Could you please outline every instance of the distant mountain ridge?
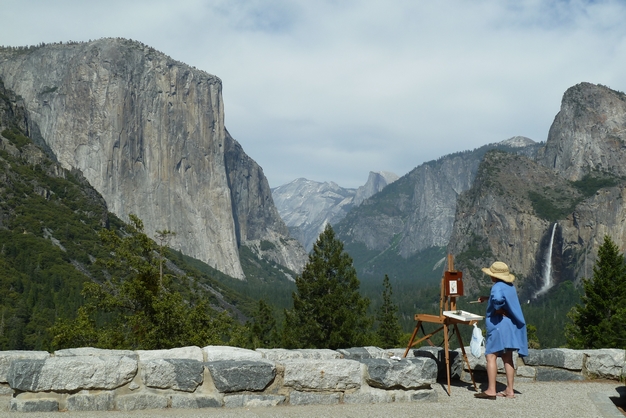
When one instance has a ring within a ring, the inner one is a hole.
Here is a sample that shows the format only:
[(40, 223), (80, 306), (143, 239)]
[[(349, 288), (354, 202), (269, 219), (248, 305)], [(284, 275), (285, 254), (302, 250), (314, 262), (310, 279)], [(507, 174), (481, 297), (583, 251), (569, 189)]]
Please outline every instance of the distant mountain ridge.
[[(345, 218), (335, 225), (337, 233), (354, 259), (359, 276), (364, 280), (379, 279), (388, 273), (391, 277), (408, 275), (410, 271), (422, 271), (424, 260), (420, 256), (420, 252), (441, 249), (448, 245), (454, 224), (457, 198), (463, 192), (470, 189), (482, 158), (489, 150), (500, 149), (519, 154), (534, 156), (542, 145), (524, 137), (514, 137), (498, 143), (489, 144), (471, 151), (457, 152), (420, 165), (348, 213)], [(429, 255), (430, 271), (440, 259)], [(438, 270), (431, 273), (434, 277), (440, 274)]]
[(366, 184), (356, 189), (341, 187), (333, 182), (317, 182), (301, 178), (272, 189), (272, 197), (280, 215), (288, 227), (292, 237), (296, 238), (309, 252), (327, 223), (333, 225), (338, 222), (354, 207), (359, 205), (365, 200), (381, 190), (389, 184), (398, 179), (397, 175), (390, 172), (381, 171), (379, 172), (370, 172)]

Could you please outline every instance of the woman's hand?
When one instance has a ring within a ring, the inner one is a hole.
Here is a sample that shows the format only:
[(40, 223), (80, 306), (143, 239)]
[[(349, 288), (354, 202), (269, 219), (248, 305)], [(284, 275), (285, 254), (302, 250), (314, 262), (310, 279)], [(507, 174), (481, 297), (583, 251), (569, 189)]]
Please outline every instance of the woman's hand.
[(482, 303), (488, 300), (490, 298), (487, 296), (479, 296), (477, 300), (480, 303)]

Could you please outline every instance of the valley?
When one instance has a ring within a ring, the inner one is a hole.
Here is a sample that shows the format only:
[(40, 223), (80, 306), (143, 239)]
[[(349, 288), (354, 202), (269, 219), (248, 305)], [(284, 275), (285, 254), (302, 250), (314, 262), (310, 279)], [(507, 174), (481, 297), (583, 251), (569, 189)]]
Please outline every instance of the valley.
[(563, 346), (566, 314), (580, 299), (582, 279), (591, 277), (600, 244), (607, 235), (623, 250), (626, 246), (626, 168), (626, 95), (605, 86), (582, 82), (568, 89), (545, 142), (518, 136), (471, 150), (461, 150), (422, 164), (404, 175), (374, 171), (358, 190), (301, 178), (271, 190), (262, 169), (225, 128), (221, 79), (181, 63), (139, 42), (109, 37), (95, 41), (0, 50), (1, 116), (0, 236), (3, 266), (2, 330), (0, 343), (4, 349), (49, 349), (52, 339), (49, 331), (57, 318), (72, 318), (85, 301), (80, 291), (86, 283), (106, 283), (110, 274), (95, 261), (111, 257), (98, 243), (102, 229), (126, 234), (131, 214), (143, 219), (147, 236), (155, 240), (160, 230), (175, 231), (167, 245), (166, 273), (172, 277), (172, 287), (190, 307), (206, 300), (213, 311), (224, 312), (242, 326), (255, 315), (259, 300), (270, 302), (277, 322), (291, 305), (295, 279), (301, 273), (319, 233), (330, 223), (354, 262), (363, 295), (370, 299), (369, 315), (381, 305), (383, 276), (389, 277), (404, 332), (412, 330), (414, 313), (437, 310), (439, 282), (446, 254), (454, 254), (456, 268), (463, 271), (467, 299), (459, 307), (475, 311), (466, 302), (489, 289), (480, 269), (497, 259), (506, 261), (518, 278), (516, 283), (529, 324), (535, 325), (541, 347)]

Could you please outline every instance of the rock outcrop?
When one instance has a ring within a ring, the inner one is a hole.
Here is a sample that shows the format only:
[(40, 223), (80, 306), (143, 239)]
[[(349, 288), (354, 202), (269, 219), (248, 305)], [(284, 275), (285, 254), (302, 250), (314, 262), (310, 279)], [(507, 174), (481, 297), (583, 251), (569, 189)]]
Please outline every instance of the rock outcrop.
[(244, 278), (239, 258), (238, 246), (265, 240), (274, 244), (273, 260), (299, 272), (307, 255), (296, 241), (287, 237), (286, 228), (273, 206), (268, 184), (260, 168), (225, 131), (221, 79), (176, 61), (141, 43), (120, 39), (102, 39), (88, 43), (48, 45), (36, 48), (0, 50), (0, 75), (6, 86), (22, 97), (26, 108), (29, 132), (39, 134), (64, 168), (80, 170), (93, 187), (102, 194), (110, 210), (125, 220), (131, 212), (141, 217), (149, 235), (164, 228), (176, 233), (169, 245), (188, 255), (199, 259), (233, 277)]
[(537, 162), (553, 169), (562, 176), (572, 181), (579, 180), (593, 170), (610, 173), (617, 176), (626, 176), (626, 166), (623, 161), (626, 154), (626, 94), (616, 91), (604, 86), (587, 83), (581, 83), (568, 89), (563, 96), (561, 108), (550, 129), (546, 146), (538, 153)]
[(235, 232), (238, 246), (245, 245), (251, 248), (255, 254), (261, 258), (270, 260), (286, 267), (295, 272), (301, 271), (307, 257), (303, 248), (296, 239), (290, 237), (288, 228), (282, 220), (274, 203), (268, 181), (264, 175), (261, 167), (244, 152), (240, 144), (236, 141), (226, 131), (225, 138), (225, 164), (232, 201)]
[(454, 227), (447, 250), (456, 257), (456, 267), (464, 271), (464, 277), (468, 290), (476, 289), (475, 280), (483, 277), (480, 268), (491, 264), (495, 259), (506, 260), (512, 270), (516, 273), (518, 286), (525, 286), (525, 280), (536, 267), (536, 261), (545, 247), (543, 240), (552, 223), (537, 214), (529, 195), (540, 183), (546, 190), (562, 190), (565, 199), (571, 203), (582, 196), (567, 180), (555, 175), (552, 170), (538, 165), (528, 158), (503, 152), (492, 151), (485, 156), (472, 188), (459, 197)]

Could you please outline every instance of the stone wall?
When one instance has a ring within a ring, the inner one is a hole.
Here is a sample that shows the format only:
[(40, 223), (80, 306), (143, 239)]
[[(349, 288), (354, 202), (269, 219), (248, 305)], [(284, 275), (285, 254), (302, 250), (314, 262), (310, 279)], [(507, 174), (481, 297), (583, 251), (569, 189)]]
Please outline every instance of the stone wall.
[(437, 365), (434, 359), (415, 357), (400, 360), (401, 350), (388, 351), (373, 347), (342, 350), (301, 350), (267, 349), (251, 350), (221, 346), (193, 347), (148, 351), (105, 350), (90, 348), (60, 350), (51, 354), (46, 352), (8, 351), (0, 352), (0, 410), (24, 411), (131, 410), (138, 409), (228, 407), (320, 404), (425, 401), (436, 401), (436, 393), (431, 385), (436, 382)]
[[(442, 348), (423, 348), (412, 350), (406, 359), (401, 359), (404, 349), (385, 350), (374, 347), (328, 350), (245, 349), (222, 346), (207, 346), (148, 351), (110, 350), (83, 348), (60, 350), (55, 352), (11, 351), (0, 352), (0, 411), (46, 411), (127, 410), (170, 408), (208, 408), (319, 404), (437, 401), (437, 393), (433, 386), (445, 373)], [(624, 372), (624, 350), (584, 350), (550, 349), (532, 351), (524, 361), (516, 358), (518, 379), (538, 380), (580, 380), (599, 377), (619, 380)], [(465, 380), (469, 378), (458, 349), (451, 352), (453, 376)], [(477, 359), (469, 355), (471, 365), (479, 382), (484, 376), (485, 364), (484, 355)]]
[[(537, 381), (577, 381), (598, 379), (623, 380), (626, 376), (626, 350), (617, 349), (576, 350), (564, 348), (553, 348), (541, 350), (529, 349), (529, 356), (520, 358), (514, 352), (514, 360), (516, 368), (516, 381), (532, 382)], [(460, 349), (451, 352), (451, 373), (453, 377), (471, 382), (467, 367), (463, 362)], [(414, 355), (427, 356), (437, 361), (439, 368), (439, 378), (445, 378), (445, 362), (442, 349), (435, 347), (423, 347), (412, 351), (414, 351)], [(469, 353), (469, 347), (465, 347), (471, 367), (477, 381), (486, 380), (486, 360), (484, 354), (484, 346), (482, 357), (476, 358)], [(498, 359), (498, 373), (504, 377), (504, 365), (501, 359)]]

